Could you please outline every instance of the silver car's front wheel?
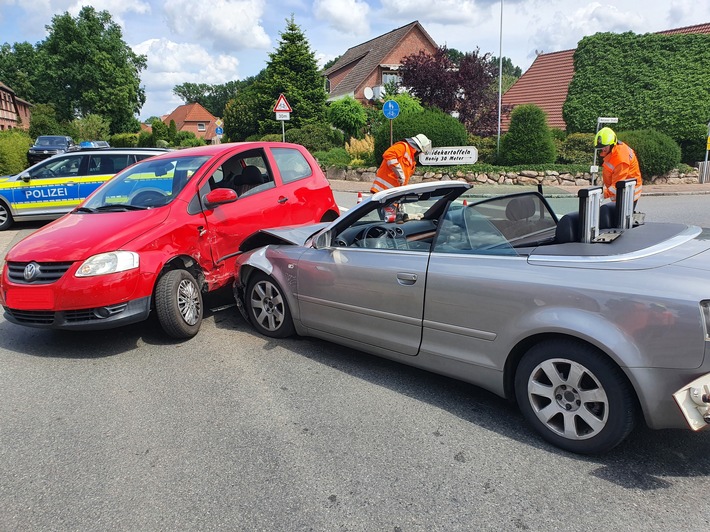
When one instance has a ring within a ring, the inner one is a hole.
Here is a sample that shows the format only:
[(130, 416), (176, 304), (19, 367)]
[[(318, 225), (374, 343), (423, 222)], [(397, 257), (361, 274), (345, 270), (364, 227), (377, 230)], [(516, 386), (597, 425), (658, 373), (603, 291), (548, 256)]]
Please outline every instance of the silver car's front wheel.
[(633, 428), (635, 417), (635, 400), (629, 386), (618, 367), (591, 346), (573, 341), (558, 340), (542, 343), (534, 347), (523, 357), (516, 373), (515, 388), (518, 403), (525, 417), (545, 439), (556, 445), (573, 452), (593, 454), (607, 451), (622, 441)]
[(293, 334), (294, 328), (288, 304), (281, 288), (276, 281), (264, 274), (259, 272), (250, 279), (246, 293), (245, 302), (250, 320), (256, 329), (263, 334), (270, 337), (283, 338)]

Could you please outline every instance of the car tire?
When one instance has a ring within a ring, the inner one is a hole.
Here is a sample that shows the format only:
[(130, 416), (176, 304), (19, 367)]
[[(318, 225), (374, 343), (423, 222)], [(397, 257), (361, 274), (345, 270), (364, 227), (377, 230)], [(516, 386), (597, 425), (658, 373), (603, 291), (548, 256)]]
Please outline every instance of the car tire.
[(193, 276), (185, 270), (172, 270), (164, 274), (157, 283), (155, 293), (155, 306), (158, 319), (162, 328), (170, 337), (178, 339), (186, 339), (195, 336), (199, 330), (203, 315), (203, 301), (199, 285)]
[(9, 208), (4, 202), (0, 201), (0, 231), (2, 231), (10, 228), (13, 223), (13, 218)]
[(295, 330), (288, 303), (281, 288), (274, 279), (260, 272), (256, 272), (248, 282), (245, 300), (246, 307), (250, 322), (263, 335), (275, 338), (285, 338), (293, 335)]
[(590, 344), (564, 339), (543, 342), (532, 347), (523, 357), (516, 371), (514, 384), (517, 402), (523, 415), (545, 440), (565, 450), (581, 454), (600, 454), (608, 451), (625, 439), (634, 427), (636, 419), (637, 405), (634, 393), (619, 367)]

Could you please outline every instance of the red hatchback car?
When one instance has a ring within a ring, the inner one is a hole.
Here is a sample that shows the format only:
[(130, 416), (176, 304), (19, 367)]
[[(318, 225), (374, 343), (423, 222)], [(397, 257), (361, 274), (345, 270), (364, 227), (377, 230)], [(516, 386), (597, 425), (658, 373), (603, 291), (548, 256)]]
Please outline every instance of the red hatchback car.
[(247, 236), (264, 227), (295, 225), (333, 220), (340, 214), (328, 182), (313, 156), (301, 145), (275, 142), (250, 142), (207, 146), (171, 152), (145, 160), (126, 169), (99, 188), (76, 209), (17, 243), (7, 254), (0, 281), (0, 299), (7, 321), (31, 327), (82, 330), (107, 329), (145, 320), (153, 309), (164, 331), (173, 338), (190, 338), (198, 332), (203, 316), (202, 294), (231, 283), (239, 244)]

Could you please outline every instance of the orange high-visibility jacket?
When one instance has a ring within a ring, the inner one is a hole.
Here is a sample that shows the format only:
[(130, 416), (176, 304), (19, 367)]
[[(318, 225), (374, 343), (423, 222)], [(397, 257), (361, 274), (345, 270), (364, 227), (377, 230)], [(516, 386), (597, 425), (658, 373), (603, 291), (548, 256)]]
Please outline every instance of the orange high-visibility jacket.
[(376, 173), (376, 177), (371, 188), (371, 193), (374, 193), (391, 188), (408, 184), (411, 176), (414, 172), (416, 165), (416, 151), (405, 141), (399, 141), (390, 146), (383, 154), (383, 159), (381, 164)]
[(638, 160), (634, 151), (626, 144), (622, 142), (618, 142), (604, 159), (602, 167), (602, 173), (604, 185), (604, 196), (616, 202), (616, 183), (621, 180), (636, 178), (634, 200), (635, 202), (641, 197), (642, 181)]

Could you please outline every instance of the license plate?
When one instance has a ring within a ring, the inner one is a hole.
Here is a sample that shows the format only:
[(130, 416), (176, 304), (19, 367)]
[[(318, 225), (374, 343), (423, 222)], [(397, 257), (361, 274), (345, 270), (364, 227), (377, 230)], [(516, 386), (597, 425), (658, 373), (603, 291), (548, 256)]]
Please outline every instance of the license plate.
[(54, 297), (52, 288), (36, 287), (18, 289), (14, 288), (8, 288), (5, 295), (6, 305), (11, 308), (21, 310), (52, 310), (54, 305)]
[(693, 381), (673, 394), (673, 398), (679, 407), (691, 429), (697, 431), (705, 428), (709, 426), (705, 419), (710, 419), (710, 403), (703, 402), (703, 396), (710, 401), (710, 373), (704, 375)]

